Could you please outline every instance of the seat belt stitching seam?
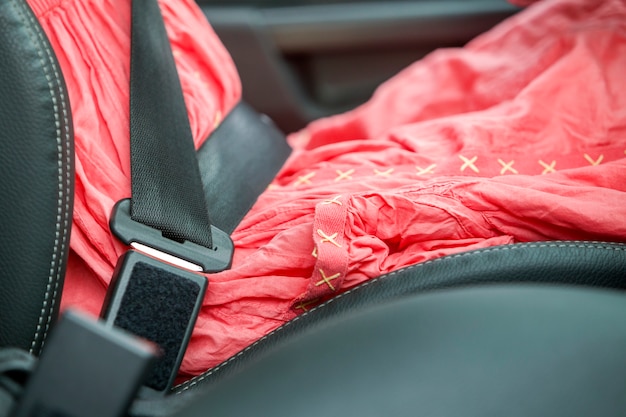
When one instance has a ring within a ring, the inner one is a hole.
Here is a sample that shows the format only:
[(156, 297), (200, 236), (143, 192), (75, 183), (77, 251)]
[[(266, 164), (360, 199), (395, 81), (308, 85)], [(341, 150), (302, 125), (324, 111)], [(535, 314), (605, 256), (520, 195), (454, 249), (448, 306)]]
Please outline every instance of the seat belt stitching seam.
[(549, 243), (529, 243), (507, 246), (492, 247), (470, 252), (466, 252), (454, 255), (438, 258), (397, 270), (380, 277), (365, 282), (358, 286), (351, 289), (332, 298), (320, 305), (297, 316), (261, 338), (226, 361), (206, 372), (175, 387), (180, 389), (173, 394), (180, 394), (191, 388), (210, 376), (216, 373), (267, 339), (278, 333), (288, 328), (299, 320), (333, 303), (354, 292), (370, 285), (383, 279), (391, 278), (401, 272), (415, 269), (439, 262), (444, 262), (448, 260), (487, 253), (528, 248), (575, 248), (609, 250), (626, 252), (626, 244), (618, 243), (613, 243), (620, 246), (610, 246), (602, 245), (602, 242), (592, 241), (588, 242), (580, 241), (575, 241), (564, 243), (561, 240)]

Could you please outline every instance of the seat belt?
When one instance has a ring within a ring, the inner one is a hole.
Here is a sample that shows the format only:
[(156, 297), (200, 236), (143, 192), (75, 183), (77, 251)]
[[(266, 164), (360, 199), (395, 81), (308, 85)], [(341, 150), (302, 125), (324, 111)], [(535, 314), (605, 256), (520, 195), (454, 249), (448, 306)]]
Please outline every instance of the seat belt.
[[(260, 117), (244, 103), (237, 105), (208, 139), (196, 155), (182, 92), (169, 42), (158, 4), (155, 0), (136, 0), (132, 2), (130, 108), (132, 201), (122, 201), (115, 207), (110, 223), (112, 232), (126, 244), (166, 257), (163, 253), (194, 263), (201, 263), (201, 269), (206, 272), (216, 272), (229, 266), (232, 244), (227, 234), (232, 232), (281, 168), (291, 151), (284, 137), (268, 119)], [(208, 214), (207, 203), (211, 210), (211, 220)], [(201, 167), (198, 171), (198, 154)], [(174, 239), (162, 239), (163, 235)]]
[[(230, 267), (233, 251), (233, 244), (228, 234), (211, 224), (205, 194), (219, 201), (237, 204), (238, 208), (229, 213), (228, 207), (220, 206), (220, 222), (232, 230), (280, 168), (290, 151), (284, 139), (271, 124), (256, 121), (254, 131), (238, 128), (239, 124), (255, 118), (250, 110), (240, 104), (200, 150), (206, 174), (201, 175), (181, 86), (161, 13), (156, 0), (133, 0), (131, 26), (130, 121), (132, 199), (121, 200), (115, 205), (110, 222), (112, 233), (132, 248), (119, 259), (100, 315), (107, 323), (152, 341), (160, 347), (162, 355), (153, 368), (146, 385), (156, 391), (167, 392), (173, 384), (201, 306), (208, 283), (203, 273), (220, 272)], [(256, 167), (261, 169), (261, 175), (250, 170)]]
[(132, 197), (131, 202), (131, 216), (133, 220), (162, 231), (164, 237), (177, 241), (189, 241), (212, 249), (211, 224), (202, 186), (190, 125), (179, 79), (158, 4), (153, 0), (132, 0), (130, 85), (130, 144)]
[[(230, 259), (225, 259), (217, 265), (205, 265), (189, 253), (204, 254), (210, 258), (213, 247), (213, 234), (199, 170), (185, 103), (173, 56), (157, 0), (132, 0), (131, 6), (130, 120), (131, 200), (117, 205), (112, 230), (123, 242), (172, 263), (176, 257), (199, 266), (193, 270), (208, 272), (216, 272), (230, 267)], [(232, 245), (225, 240), (227, 249), (224, 253), (227, 257), (232, 256)], [(192, 252), (181, 248), (184, 243), (194, 248)], [(131, 226), (130, 230), (120, 225)]]

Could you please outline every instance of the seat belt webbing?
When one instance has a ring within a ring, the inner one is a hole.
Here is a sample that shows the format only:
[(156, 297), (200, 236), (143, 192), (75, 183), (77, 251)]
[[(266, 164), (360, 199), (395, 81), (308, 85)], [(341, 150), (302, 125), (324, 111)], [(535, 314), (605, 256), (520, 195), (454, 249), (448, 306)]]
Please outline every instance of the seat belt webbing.
[(132, 0), (130, 94), (131, 179), (132, 183), (131, 216), (134, 220), (162, 231), (164, 237), (178, 241), (189, 241), (208, 248), (212, 247), (211, 225), (186, 108), (174, 60), (160, 10), (156, 0)]

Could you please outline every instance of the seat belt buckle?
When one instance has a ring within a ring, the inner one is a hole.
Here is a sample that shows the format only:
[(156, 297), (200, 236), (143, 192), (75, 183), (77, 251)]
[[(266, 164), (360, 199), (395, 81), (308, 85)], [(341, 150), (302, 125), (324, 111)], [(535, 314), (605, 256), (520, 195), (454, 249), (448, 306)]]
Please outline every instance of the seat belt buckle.
[(195, 272), (214, 273), (223, 271), (231, 267), (234, 250), (234, 245), (228, 234), (212, 225), (211, 227), (213, 248), (208, 248), (189, 241), (179, 242), (164, 237), (161, 231), (133, 220), (130, 211), (131, 199), (122, 199), (114, 206), (110, 221), (110, 228), (113, 234), (123, 242), (133, 248), (163, 261)]
[(135, 335), (153, 342), (160, 350), (160, 356), (152, 367), (145, 384), (149, 388), (165, 393), (170, 390), (175, 380), (199, 313), (209, 281), (202, 275), (161, 261), (134, 250), (129, 250), (119, 258), (101, 310), (100, 316), (107, 324), (127, 331)]
[(208, 284), (207, 278), (199, 273), (213, 273), (223, 271), (231, 266), (234, 246), (228, 234), (212, 226), (213, 248), (207, 248), (189, 241), (179, 242), (164, 237), (161, 231), (133, 220), (130, 213), (130, 199), (118, 201), (114, 207), (110, 222), (110, 228), (114, 235), (132, 248), (119, 258), (100, 314), (107, 323), (153, 342), (161, 349), (161, 355), (153, 367), (147, 379), (146, 386), (160, 392), (169, 391), (176, 377), (199, 313)]

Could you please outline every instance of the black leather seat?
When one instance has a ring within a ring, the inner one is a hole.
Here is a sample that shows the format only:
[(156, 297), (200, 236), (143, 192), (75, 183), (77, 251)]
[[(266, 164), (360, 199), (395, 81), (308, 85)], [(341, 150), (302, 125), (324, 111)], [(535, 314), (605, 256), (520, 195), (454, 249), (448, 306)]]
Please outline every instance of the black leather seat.
[(70, 105), (61, 72), (46, 36), (23, 0), (8, 0), (0, 3), (0, 221), (2, 231), (0, 235), (0, 347), (13, 346), (38, 354), (57, 314), (68, 252), (73, 202), (73, 137)]
[[(543, 242), (497, 247), (451, 256), (401, 270), (368, 282), (295, 319), (221, 365), (178, 387), (172, 396), (137, 400), (131, 414), (148, 416), (167, 415), (194, 416), (207, 415), (431, 415), (435, 416), (484, 415), (574, 415), (623, 416), (626, 409), (626, 296), (621, 292), (626, 286), (626, 246), (617, 243), (579, 242)], [(61, 73), (44, 34), (23, 0), (8, 0), (0, 3), (0, 226), (0, 347), (13, 346), (38, 354), (53, 325), (58, 306), (69, 245), (73, 189), (73, 152), (70, 108)]]
[(317, 329), (292, 338), (241, 370), (211, 387), (192, 405), (176, 415), (183, 417), (218, 416), (438, 416), (455, 417), (548, 416), (552, 417), (623, 416), (626, 409), (626, 320), (626, 295), (612, 292), (583, 289), (508, 285), (440, 291), (376, 306), (322, 323)]

